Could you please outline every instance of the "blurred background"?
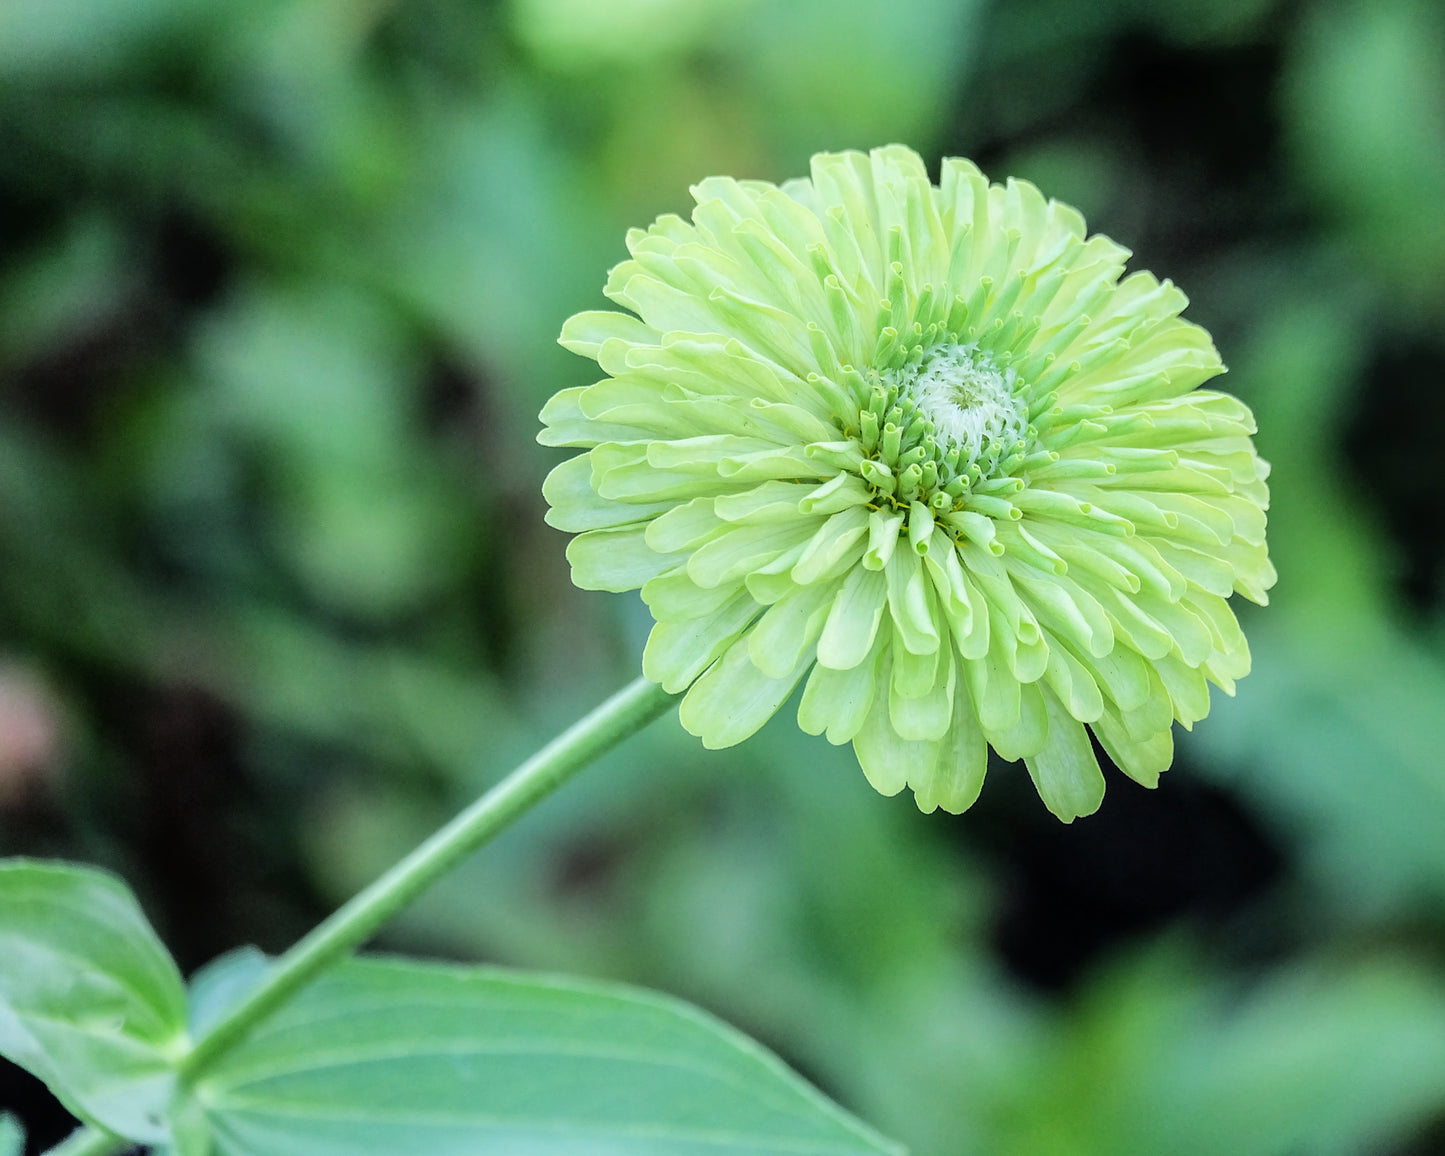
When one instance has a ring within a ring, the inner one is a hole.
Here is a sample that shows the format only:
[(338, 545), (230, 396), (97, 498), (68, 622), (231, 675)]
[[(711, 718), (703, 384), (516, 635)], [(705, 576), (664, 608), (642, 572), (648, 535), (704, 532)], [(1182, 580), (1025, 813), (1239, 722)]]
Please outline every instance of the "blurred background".
[[(804, 172), (812, 151), (898, 142), (1032, 180), (1186, 288), (1260, 423), (1259, 448), (1273, 463), (1276, 604), (1243, 610), (1256, 672), (1182, 743), (1175, 768), (1152, 794), (1113, 773), (1102, 812), (1067, 828), (1046, 814), (1021, 767), (995, 766), (977, 808), (958, 819), (873, 795), (849, 754), (799, 733), (788, 711), (742, 748), (710, 754), (666, 721), (597, 766), (431, 895), (385, 937), (385, 948), (618, 979), (688, 997), (757, 1036), (832, 1095), (922, 1155), (1445, 1153), (1445, 10), (1427, 0), (1310, 4), (1272, 0), (509, 0), (5, 0), (0, 5), (0, 853), (80, 858), (124, 873), (187, 970), (242, 942), (279, 950), (542, 740), (635, 674), (648, 621), (639, 600), (573, 590), (561, 535), (542, 525), (541, 478), (562, 454), (535, 445), (536, 411), (554, 390), (593, 379), (553, 342), (567, 314), (596, 306), (627, 227), (689, 206), (688, 185), (711, 173), (781, 180)], [(69, 1119), (36, 1082), (0, 1067), (0, 1103), (29, 1121), (34, 1151), (64, 1135)]]

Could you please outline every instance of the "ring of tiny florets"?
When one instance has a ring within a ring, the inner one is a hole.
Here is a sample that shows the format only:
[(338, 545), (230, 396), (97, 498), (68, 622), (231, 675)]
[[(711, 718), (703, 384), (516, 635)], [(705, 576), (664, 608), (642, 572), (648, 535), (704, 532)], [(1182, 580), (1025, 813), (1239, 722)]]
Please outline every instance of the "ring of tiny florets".
[[(1025, 464), (1038, 433), (1030, 422), (1025, 383), (1010, 370), (1000, 367), (979, 345), (945, 341), (925, 350), (916, 346), (902, 365), (865, 370), (869, 391), (847, 433), (858, 441), (866, 455), (858, 470), (872, 492), (871, 507), (908, 513), (916, 502), (926, 507), (937, 523), (954, 510), (962, 510), (976, 491), (999, 489), (1016, 492), (1023, 484), (1013, 476)], [(969, 423), (973, 436), (959, 437), (960, 418), (972, 407), (988, 409), (987, 416)], [(944, 521), (943, 525), (957, 539), (961, 532)], [(951, 404), (957, 412), (939, 412)]]

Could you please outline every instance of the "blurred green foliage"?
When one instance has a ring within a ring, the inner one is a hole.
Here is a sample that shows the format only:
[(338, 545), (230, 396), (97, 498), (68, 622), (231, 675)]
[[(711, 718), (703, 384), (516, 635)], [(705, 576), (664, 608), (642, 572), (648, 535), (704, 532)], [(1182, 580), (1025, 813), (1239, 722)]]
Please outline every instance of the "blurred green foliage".
[[(920, 1153), (1431, 1153), (1445, 1143), (1445, 399), (1445, 14), (1427, 0), (993, 2), (978, 0), (412, 0), (7, 0), (0, 16), (0, 850), (102, 861), (126, 874), (187, 967), (248, 940), (275, 951), (542, 739), (634, 673), (648, 621), (638, 601), (572, 590), (559, 535), (542, 526), (539, 483), (556, 456), (532, 442), (540, 402), (587, 371), (553, 344), (565, 315), (593, 306), (626, 227), (687, 206), (686, 186), (711, 172), (784, 180), (816, 150), (898, 141), (1036, 181), (1188, 290), (1260, 422), (1259, 447), (1273, 463), (1276, 605), (1247, 616), (1256, 672), (1181, 744), (1180, 763), (1153, 795), (1115, 775), (1101, 815), (1065, 830), (1043, 814), (1019, 768), (995, 767), (976, 811), (957, 820), (873, 796), (848, 755), (802, 736), (786, 716), (740, 749), (708, 754), (669, 723), (628, 745), (427, 898), (392, 935), (392, 947), (636, 981), (694, 999), (766, 1041), (843, 1102)], [(64, 1132), (63, 1118), (10, 1070), (0, 1090), (41, 1144)]]

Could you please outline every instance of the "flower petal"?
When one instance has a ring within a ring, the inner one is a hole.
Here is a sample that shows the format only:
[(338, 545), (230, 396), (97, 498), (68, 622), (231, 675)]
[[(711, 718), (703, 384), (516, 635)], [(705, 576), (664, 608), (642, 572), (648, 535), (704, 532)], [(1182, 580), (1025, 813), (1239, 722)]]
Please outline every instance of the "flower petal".
[(548, 524), (565, 531), (576, 532), (617, 527), (647, 520), (674, 507), (670, 502), (648, 503), (619, 502), (600, 497), (590, 484), (592, 468), (587, 455), (583, 454), (563, 462), (551, 471), (544, 482), (543, 493), (549, 504), (545, 519)]
[(748, 644), (751, 661), (761, 672), (771, 677), (784, 677), (814, 648), (836, 593), (836, 585), (819, 584), (800, 588), (772, 605), (763, 613), (749, 634)]
[(696, 550), (687, 561), (688, 574), (701, 586), (715, 586), (739, 578), (773, 560), (790, 548), (803, 542), (813, 534), (816, 520), (799, 518), (793, 522), (781, 524), (767, 523), (757, 525), (733, 524)]
[(996, 752), (1007, 761), (1015, 761), (1033, 756), (1043, 748), (1050, 732), (1049, 720), (1045, 707), (1045, 699), (1052, 694), (1046, 684), (1035, 682), (1020, 685), (1018, 720), (1004, 732), (985, 728), (985, 734)]
[(566, 555), (571, 565), (573, 583), (582, 589), (621, 592), (637, 589), (651, 579), (685, 561), (686, 555), (657, 553), (647, 546), (644, 527), (639, 525), (616, 530), (595, 530), (580, 534), (568, 545)]
[(847, 577), (834, 600), (818, 642), (817, 661), (824, 666), (840, 670), (848, 669), (861, 663), (872, 649), (886, 605), (887, 592), (885, 576), (875, 571), (855, 568)]
[(936, 607), (932, 584), (926, 581), (923, 560), (911, 550), (897, 550), (891, 556), (885, 569), (889, 608), (900, 640), (904, 646), (915, 654), (931, 654), (940, 647), (940, 635), (936, 619)]
[(649, 635), (642, 661), (644, 675), (670, 693), (678, 693), (686, 689), (736, 639), (744, 632), (758, 613), (759, 607), (746, 591), (740, 591), (716, 610), (696, 618), (656, 622)]
[(910, 696), (900, 689), (898, 659), (905, 653), (895, 646), (893, 652), (895, 663), (889, 696), (889, 714), (895, 730), (905, 739), (933, 741), (943, 738), (949, 730), (955, 699), (956, 665), (951, 647), (943, 647), (931, 673), (927, 690), (920, 695)]
[(759, 671), (749, 658), (746, 638), (739, 638), (692, 685), (679, 707), (679, 718), (686, 729), (701, 739), (706, 748), (719, 749), (734, 745), (751, 736), (775, 713), (792, 692), (812, 661), (810, 657), (803, 659), (795, 669), (782, 678), (771, 678)]
[(1092, 725), (1101, 744), (1119, 769), (1135, 781), (1148, 788), (1156, 787), (1161, 773), (1170, 767), (1173, 757), (1173, 742), (1172, 729), (1167, 727), (1143, 739), (1131, 735), (1116, 712), (1106, 708), (1104, 715)]
[(805, 732), (816, 735), (826, 732), (827, 740), (834, 745), (851, 742), (863, 725), (874, 702), (878, 667), (884, 647), (880, 638), (867, 658), (847, 670), (835, 670), (818, 663), (810, 673), (800, 704), (798, 714), (799, 725)]
[(955, 699), (949, 731), (940, 742), (938, 759), (931, 772), (921, 768), (909, 777), (919, 809), (926, 813), (938, 808), (959, 815), (975, 802), (981, 790), (987, 767), (988, 746), (973, 709), (964, 680), (956, 680)]
[(1026, 760), (1026, 764), (1041, 798), (1050, 811), (1065, 823), (1094, 812), (1102, 802), (1105, 783), (1084, 725), (1071, 718), (1052, 691), (1045, 689), (1042, 693), (1047, 720), (1048, 738), (1039, 752)]
[(931, 775), (936, 766), (940, 750), (940, 743), (905, 739), (895, 729), (891, 719), (887, 686), (891, 674), (886, 657), (879, 675), (879, 688), (863, 725), (854, 739), (854, 748), (865, 775), (874, 789), (887, 797), (896, 794), (908, 784), (911, 776)]

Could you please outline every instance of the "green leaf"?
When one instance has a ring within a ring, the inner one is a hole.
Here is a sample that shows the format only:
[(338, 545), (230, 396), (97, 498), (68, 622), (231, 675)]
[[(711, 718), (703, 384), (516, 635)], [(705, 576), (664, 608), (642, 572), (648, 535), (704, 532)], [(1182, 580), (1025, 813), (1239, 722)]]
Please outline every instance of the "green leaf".
[(616, 987), (488, 969), (468, 969), (386, 960), (348, 962), (310, 988), (211, 1068), (198, 1083), (195, 1099), (210, 1126), (215, 1156), (356, 1156), (424, 1151), (429, 1156), (466, 1156), (492, 1153), (703, 1156), (896, 1153), (900, 1151), (832, 1104), (757, 1044), (698, 1010), (668, 998)]
[(23, 1156), (25, 1143), (25, 1133), (17, 1119), (8, 1113), (0, 1113), (0, 1156)]
[(0, 1037), (0, 1053), (37, 1076), (79, 1117), (140, 1142), (165, 1142), (170, 1136), (163, 1118), (173, 1093), (172, 1061), (187, 1048), (184, 989), (174, 964), (127, 888), (112, 876), (81, 867), (13, 859), (0, 862)]
[(189, 985), (189, 1018), (192, 1037), (199, 1039), (263, 979), (270, 966), (270, 959), (254, 945), (235, 949), (211, 961), (192, 975)]
[(1087, 992), (1077, 1012), (1047, 1046), (1052, 1054), (1011, 1088), (1011, 1140), (992, 1149), (1034, 1153), (1167, 1153), (1171, 1156), (1276, 1156), (1298, 1153), (1327, 1156), (1387, 1150), (1438, 1114), (1445, 1102), (1445, 996), (1434, 974), (1402, 958), (1356, 958), (1346, 962), (1295, 964), (1267, 972), (1252, 984), (1202, 974), (1198, 946), (1179, 938), (1112, 969)]

